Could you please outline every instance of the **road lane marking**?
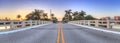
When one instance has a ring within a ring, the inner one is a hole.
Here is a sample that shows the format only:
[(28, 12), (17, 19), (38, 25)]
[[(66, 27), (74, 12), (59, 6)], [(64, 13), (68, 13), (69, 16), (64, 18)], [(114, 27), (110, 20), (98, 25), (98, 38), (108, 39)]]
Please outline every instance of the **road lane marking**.
[(65, 42), (64, 32), (63, 32), (61, 27), (61, 31), (62, 43), (66, 43)]
[(61, 35), (60, 26), (58, 28), (58, 34), (57, 38), (56, 43), (60, 43), (60, 39)]
[(58, 34), (57, 38), (56, 43), (60, 43), (61, 39), (62, 41), (62, 43), (65, 43), (64, 32), (62, 30), (61, 23), (58, 28)]

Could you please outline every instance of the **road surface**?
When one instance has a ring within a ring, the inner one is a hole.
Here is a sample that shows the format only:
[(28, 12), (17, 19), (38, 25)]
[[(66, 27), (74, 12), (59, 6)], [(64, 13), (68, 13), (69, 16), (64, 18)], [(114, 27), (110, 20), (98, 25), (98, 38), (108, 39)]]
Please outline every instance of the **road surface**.
[[(60, 24), (62, 25), (58, 24), (49, 24), (51, 25), (39, 26), (41, 27), (34, 28), (27, 30), (22, 31), (8, 34), (0, 35), (0, 43), (56, 43), (57, 39), (59, 35), (58, 34), (60, 34), (60, 43), (63, 43), (63, 41), (66, 43), (120, 43), (120, 35), (118, 34), (116, 34), (104, 32), (99, 31), (90, 29), (83, 27), (77, 26), (70, 24)], [(62, 31), (59, 33), (60, 29)], [(63, 39), (65, 40), (62, 40)]]

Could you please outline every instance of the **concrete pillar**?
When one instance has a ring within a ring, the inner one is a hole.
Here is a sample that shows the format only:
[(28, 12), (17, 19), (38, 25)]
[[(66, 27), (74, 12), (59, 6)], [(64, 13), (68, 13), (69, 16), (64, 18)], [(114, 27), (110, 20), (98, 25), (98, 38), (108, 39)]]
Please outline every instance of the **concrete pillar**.
[(41, 22), (42, 25), (43, 23), (43, 21), (39, 21)]
[(86, 23), (86, 20), (83, 20), (83, 25), (87, 24)]
[(112, 27), (110, 26), (110, 22), (111, 21), (107, 20), (107, 28), (108, 28)]
[(6, 22), (3, 22), (3, 24), (5, 28), (6, 30), (7, 28)]
[(22, 21), (22, 27), (25, 27), (26, 23), (25, 25), (25, 21)]
[(45, 24), (45, 21), (43, 21), (43, 24)]
[(36, 20), (35, 23), (36, 26), (38, 21), (38, 20)]
[(99, 25), (98, 20), (95, 20), (95, 27), (99, 27)]
[(78, 19), (78, 24), (80, 24), (80, 21)]
[(90, 26), (90, 21), (88, 21), (88, 26)]
[(41, 22), (41, 21), (39, 20), (38, 22), (40, 26)]
[(44, 21), (42, 21), (42, 24), (44, 24)]
[(10, 21), (10, 29), (14, 29), (14, 25), (13, 21)]
[(32, 26), (33, 22), (32, 24), (32, 20), (28, 21), (30, 22), (30, 26)]

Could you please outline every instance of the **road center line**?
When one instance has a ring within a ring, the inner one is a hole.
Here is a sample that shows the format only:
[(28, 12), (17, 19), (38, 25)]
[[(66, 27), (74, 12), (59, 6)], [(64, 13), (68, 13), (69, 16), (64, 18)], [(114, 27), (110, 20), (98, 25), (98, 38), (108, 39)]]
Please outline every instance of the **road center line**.
[(61, 31), (62, 43), (66, 43), (65, 42), (64, 32), (63, 32), (61, 27)]
[[(58, 28), (58, 34), (57, 38), (56, 43), (60, 43), (60, 39), (61, 41), (62, 40), (62, 43), (66, 43), (65, 42), (64, 34), (62, 30), (61, 23), (60, 24)], [(61, 38), (62, 38), (62, 39), (61, 39)]]
[(60, 26), (58, 28), (58, 34), (57, 38), (56, 43), (60, 43), (60, 39), (61, 35)]

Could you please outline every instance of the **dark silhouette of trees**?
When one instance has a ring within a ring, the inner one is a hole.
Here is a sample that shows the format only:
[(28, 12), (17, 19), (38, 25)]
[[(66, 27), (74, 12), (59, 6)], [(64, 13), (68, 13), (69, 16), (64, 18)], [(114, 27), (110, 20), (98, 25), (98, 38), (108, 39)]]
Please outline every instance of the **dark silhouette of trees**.
[[(90, 15), (88, 15), (86, 13), (85, 11), (82, 10), (80, 12), (79, 11), (71, 12), (72, 10), (65, 10), (65, 14), (64, 17), (62, 18), (62, 21), (67, 22), (71, 20), (95, 20), (95, 18), (93, 16)], [(87, 15), (86, 17), (85, 15)], [(72, 16), (71, 15), (72, 14)], [(73, 17), (72, 17), (73, 16)]]
[(53, 23), (57, 23), (58, 21), (59, 20), (55, 17), (53, 17), (53, 21), (52, 19)]
[(91, 15), (87, 15), (86, 17), (85, 15), (85, 20), (95, 20), (97, 18), (95, 18)]
[(51, 19), (52, 21), (54, 17), (54, 16), (53, 12), (51, 15), (50, 13)]
[(71, 17), (72, 11), (71, 13), (72, 10), (70, 8), (69, 10), (65, 10), (65, 14), (66, 12), (65, 16), (68, 21), (71, 21), (72, 19), (72, 15)]
[(42, 13), (42, 11), (35, 9), (35, 10), (27, 15), (26, 16), (27, 20), (40, 20), (41, 19), (40, 15), (41, 17), (40, 13)]
[(85, 18), (84, 16), (86, 15), (86, 12), (82, 10), (79, 14), (79, 17), (80, 15), (83, 21)]
[(72, 16), (73, 16), (73, 20), (78, 20), (79, 16), (78, 18), (79, 12), (77, 11), (75, 12), (74, 12)]
[(87, 14), (82, 10), (81, 12), (75, 11), (77, 12), (74, 12), (72, 16), (73, 16), (73, 20), (84, 20), (86, 18), (84, 16)]
[(44, 13), (43, 16), (43, 20), (48, 20), (48, 16), (47, 13)]
[(72, 15), (71, 17), (72, 11), (71, 13), (72, 10), (70, 8), (69, 10), (65, 10), (65, 14), (62, 20), (63, 22), (67, 22), (72, 20)]
[(43, 10), (41, 10), (36, 9), (27, 15), (26, 16), (26, 20), (48, 20), (48, 16), (46, 12), (45, 14)]
[(22, 15), (17, 15), (17, 17), (20, 21), (21, 16)]

